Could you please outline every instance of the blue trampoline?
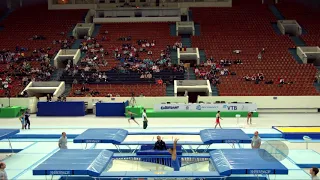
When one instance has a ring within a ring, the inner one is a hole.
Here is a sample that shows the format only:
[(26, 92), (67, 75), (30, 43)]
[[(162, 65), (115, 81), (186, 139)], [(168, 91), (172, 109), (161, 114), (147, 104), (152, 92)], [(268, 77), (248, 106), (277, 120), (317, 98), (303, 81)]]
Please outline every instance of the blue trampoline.
[[(210, 164), (215, 168), (208, 172), (180, 171), (176, 172), (162, 171), (158, 172), (148, 171), (108, 171), (112, 164), (112, 159), (120, 157), (115, 155), (111, 152), (106, 150), (61, 150), (52, 156), (33, 170), (33, 175), (65, 175), (70, 176), (74, 175), (83, 176), (88, 176), (106, 178), (112, 178), (116, 177), (121, 178), (150, 178), (154, 177), (173, 178), (181, 178), (185, 177), (194, 178), (214, 178), (212, 177), (222, 178), (234, 175), (263, 174), (267, 175), (272, 174), (279, 174), (281, 175), (288, 174), (288, 169), (265, 150), (247, 149), (226, 149), (222, 150), (217, 150), (211, 151), (208, 155), (201, 155), (201, 157), (210, 157)], [(187, 156), (190, 158), (195, 158), (200, 157), (196, 154)], [(126, 156), (124, 154), (120, 159)], [(159, 156), (158, 158), (163, 158), (163, 156)]]
[[(154, 144), (154, 141), (141, 141), (127, 142), (123, 142), (128, 135), (130, 135), (129, 131), (122, 129), (118, 129), (106, 128), (104, 129), (89, 129), (84, 132), (75, 138), (73, 142), (76, 143), (110, 143), (118, 145), (149, 145)], [(200, 131), (200, 133), (196, 133), (193, 135), (200, 135), (202, 142), (188, 141), (180, 141), (179, 144), (182, 145), (209, 145), (215, 143), (251, 143), (250, 137), (240, 129), (205, 129)], [(173, 144), (173, 141), (166, 141), (166, 144)], [(139, 134), (134, 132), (134, 135), (146, 135), (143, 133)], [(175, 135), (186, 135), (183, 133), (178, 133)], [(153, 134), (157, 134), (155, 131)]]
[(84, 132), (78, 136), (72, 141), (75, 143), (104, 143), (121, 144), (127, 136), (128, 135), (128, 131), (123, 129), (103, 128), (92, 128), (94, 129), (89, 129)]
[(7, 139), (8, 139), (9, 145), (12, 151), (12, 153), (14, 153), (10, 139), (10, 137), (11, 137), (19, 133), (21, 131), (18, 129), (0, 129), (0, 140)]
[(226, 149), (222, 150), (215, 150), (210, 152), (210, 159), (212, 164), (219, 173), (221, 175), (229, 176), (236, 174), (288, 174), (288, 169), (280, 162), (276, 159), (269, 153), (265, 150), (261, 149)]
[(100, 176), (100, 174), (108, 168), (112, 166), (112, 160), (113, 152), (106, 150), (95, 150), (97, 149), (89, 150), (76, 150), (78, 149), (71, 150), (65, 149), (67, 150), (60, 150), (33, 170), (33, 175), (87, 175), (95, 177)]
[(206, 129), (200, 131), (200, 137), (204, 144), (223, 143), (251, 143), (251, 140), (249, 136), (240, 129)]

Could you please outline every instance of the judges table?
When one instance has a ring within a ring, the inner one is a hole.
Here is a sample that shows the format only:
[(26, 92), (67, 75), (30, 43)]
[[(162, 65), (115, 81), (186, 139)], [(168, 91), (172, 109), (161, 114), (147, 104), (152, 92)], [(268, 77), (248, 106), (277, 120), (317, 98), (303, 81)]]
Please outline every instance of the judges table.
[(37, 116), (85, 116), (86, 107), (84, 102), (38, 102), (38, 107)]
[(176, 111), (177, 112), (215, 112), (219, 111), (224, 112), (253, 112), (257, 111), (257, 105), (253, 103), (210, 103), (204, 104), (206, 103), (198, 103), (190, 104), (177, 103), (173, 104), (156, 104), (154, 107), (154, 111), (157, 112), (172, 112)]
[(13, 106), (9, 107), (6, 107), (0, 108), (0, 118), (11, 118), (18, 117), (20, 115), (20, 111), (23, 109), (19, 106)]

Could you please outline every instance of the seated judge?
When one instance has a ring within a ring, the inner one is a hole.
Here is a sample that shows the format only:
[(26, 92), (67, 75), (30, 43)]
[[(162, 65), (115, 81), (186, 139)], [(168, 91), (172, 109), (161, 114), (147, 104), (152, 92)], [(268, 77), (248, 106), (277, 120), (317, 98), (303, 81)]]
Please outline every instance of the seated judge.
[(157, 136), (157, 142), (155, 143), (154, 150), (167, 150), (167, 149), (166, 145), (164, 141), (162, 141), (161, 136)]

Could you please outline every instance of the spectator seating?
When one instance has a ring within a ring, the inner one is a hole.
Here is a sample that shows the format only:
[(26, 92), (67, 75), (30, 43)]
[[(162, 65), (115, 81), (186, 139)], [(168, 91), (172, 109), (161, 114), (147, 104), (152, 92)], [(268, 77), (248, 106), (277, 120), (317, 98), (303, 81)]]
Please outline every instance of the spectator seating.
[[(166, 86), (164, 85), (152, 84), (138, 84), (132, 85), (122, 84), (89, 84), (84, 87), (88, 90), (87, 92), (83, 92), (83, 95), (79, 95), (81, 96), (85, 95), (90, 96), (94, 96), (105, 97), (109, 95), (107, 94), (111, 94), (114, 98), (117, 94), (118, 95), (125, 97), (131, 97), (133, 92), (136, 96), (142, 95), (145, 96), (165, 96), (166, 92)], [(71, 97), (76, 97), (79, 96), (74, 94), (76, 90), (80, 90), (82, 87), (82, 85), (78, 84), (74, 85), (73, 84), (72, 90), (70, 94)], [(100, 93), (96, 95), (92, 95), (91, 91), (98, 92)]]
[[(62, 47), (59, 44), (53, 45), (53, 40), (64, 40), (67, 38), (66, 34), (71, 31), (75, 24), (81, 22), (87, 10), (48, 10), (46, 6), (37, 6), (25, 7), (17, 10), (13, 12), (2, 22), (4, 26), (4, 30), (0, 34), (0, 38), (2, 42), (6, 42), (0, 44), (0, 49), (6, 49), (15, 50), (16, 46), (27, 48), (31, 50), (50, 47), (55, 50), (58, 50)], [(35, 35), (42, 36), (46, 38), (45, 40), (28, 40)], [(65, 33), (65, 35), (61, 35), (61, 31)]]
[[(97, 78), (89, 79), (89, 84), (130, 84), (151, 83), (155, 83), (157, 79), (161, 79), (165, 82), (169, 81), (170, 83), (173, 79), (178, 80), (183, 80), (184, 78), (184, 72), (174, 72), (171, 70), (164, 70), (158, 73), (154, 72), (152, 78), (148, 79), (146, 78), (142, 79), (140, 78), (141, 74), (134, 72), (122, 73), (111, 70), (104, 72), (100, 72), (101, 74), (105, 73), (107, 76), (107, 81), (103, 81), (103, 80)], [(79, 72), (75, 75), (74, 76), (70, 75), (69, 74), (68, 72), (64, 72), (61, 79), (59, 80), (62, 80), (69, 84), (73, 83), (74, 79), (76, 79), (78, 83), (85, 83), (84, 79), (81, 78), (81, 73)], [(84, 72), (85, 75), (88, 76), (92, 75), (95, 72)]]
[[(61, 49), (61, 43), (53, 44), (54, 40), (58, 41), (59, 40), (63, 41), (67, 39), (67, 33), (71, 31), (73, 26), (77, 23), (80, 22), (88, 10), (48, 10), (46, 6), (40, 5), (35, 6), (25, 7), (16, 10), (13, 12), (0, 23), (5, 27), (0, 33), (1, 44), (0, 45), (0, 50), (7, 50), (11, 51), (5, 55), (4, 61), (0, 63), (0, 73), (6, 76), (11, 75), (11, 84), (9, 85), (11, 96), (14, 97), (24, 89), (24, 83), (20, 80), (27, 74), (15, 73), (16, 69), (20, 69), (23, 61), (27, 61), (30, 65), (30, 69), (36, 69), (48, 68), (49, 66), (42, 64), (40, 60), (44, 58), (46, 54), (50, 57), (55, 52)], [(39, 80), (39, 73), (32, 73), (28, 75), (29, 82), (31, 80)], [(12, 57), (12, 66), (9, 70), (9, 65), (6, 61), (7, 54), (15, 53)], [(32, 40), (35, 35), (44, 37), (46, 39), (38, 40)], [(1, 90), (0, 96), (5, 96), (5, 90)], [(1, 54), (3, 55), (6, 53), (2, 51)], [(36, 48), (37, 52), (33, 53)]]
[[(278, 35), (272, 30), (271, 22), (275, 22), (276, 18), (269, 10), (267, 6), (261, 5), (258, 0), (249, 4), (241, 5), (235, 5), (231, 8), (192, 8), (193, 15), (195, 23), (200, 23), (201, 27), (201, 36), (196, 36), (192, 37), (193, 46), (198, 47), (205, 50), (207, 57), (213, 56), (217, 64), (221, 59), (233, 60), (240, 59), (244, 63), (239, 65), (233, 64), (228, 68), (230, 72), (235, 72), (237, 76), (220, 76), (220, 81), (222, 83), (217, 85), (221, 96), (227, 96), (240, 95), (244, 96), (267, 95), (319, 95), (313, 86), (313, 82), (316, 69), (312, 65), (306, 64), (301, 65), (296, 63), (292, 56), (288, 53), (288, 49), (295, 46), (286, 35)], [(258, 74), (263, 73), (266, 80), (273, 80), (275, 84), (271, 85), (260, 82), (258, 85), (253, 82), (246, 82), (242, 77), (246, 75)], [(295, 82), (278, 88), (279, 78), (285, 78), (285, 82)], [(258, 60), (258, 55), (264, 47), (266, 52), (263, 53), (262, 60)], [(234, 54), (232, 50), (241, 50), (241, 54)]]
[[(286, 19), (295, 19), (307, 32), (308, 33), (301, 36), (308, 46), (320, 46), (320, 34), (319, 32), (320, 26), (318, 18), (314, 18), (320, 16), (319, 8), (316, 8), (308, 7), (303, 4), (297, 2), (291, 1), (285, 0), (287, 1), (282, 1), (278, 4), (276, 5), (282, 14)], [(303, 3), (308, 3), (307, 1)], [(288, 6), (289, 2), (291, 4)]]
[[(121, 48), (123, 44), (131, 44), (133, 46), (138, 48), (137, 40), (147, 40), (150, 42), (155, 39), (155, 47), (146, 48), (146, 50), (151, 50), (154, 55), (149, 55), (145, 52), (139, 54), (139, 59), (150, 59), (155, 60), (160, 58), (161, 51), (166, 49), (167, 44), (171, 46), (176, 42), (181, 39), (178, 37), (174, 37), (170, 36), (170, 31), (168, 23), (111, 23), (107, 24), (103, 24), (100, 29), (100, 32), (96, 38), (103, 47), (110, 52), (114, 51), (117, 48)], [(106, 58), (108, 62), (108, 66), (100, 67), (100, 70), (109, 70), (120, 62), (114, 59), (114, 54), (110, 53)], [(119, 38), (122, 37), (127, 37), (131, 35), (131, 41), (120, 41)], [(103, 37), (104, 36), (108, 39), (105, 41), (100, 41)], [(105, 31), (108, 31), (108, 34), (105, 34)]]
[[(160, 67), (160, 72), (152, 72), (152, 78), (140, 78), (141, 74), (137, 72), (131, 71), (124, 73), (118, 71), (115, 67), (121, 65), (120, 60), (116, 59), (114, 55), (115, 49), (119, 49), (119, 52), (122, 52), (122, 48), (124, 44), (129, 44), (138, 50), (142, 47), (138, 43), (139, 40), (145, 40), (150, 43), (154, 41), (156, 46), (150, 47), (145, 47), (145, 52), (138, 52), (139, 56), (138, 59), (143, 61), (147, 59), (154, 62), (161, 59), (160, 54), (166, 51), (168, 45), (171, 46), (181, 39), (178, 37), (170, 37), (169, 23), (110, 23), (101, 25), (99, 34), (95, 37), (95, 41), (109, 54), (101, 58), (101, 53), (98, 52), (101, 48), (95, 48), (96, 52), (94, 53), (97, 58), (94, 62), (100, 66), (98, 67), (91, 67), (91, 71), (83, 73), (85, 77), (90, 77), (86, 80), (81, 78), (81, 71), (74, 75), (69, 72), (64, 72), (64, 73), (61, 79), (68, 83), (72, 83), (76, 79), (78, 83), (87, 83), (91, 84), (90, 87), (96, 87), (97, 85), (92, 84), (99, 84), (103, 87), (127, 87), (118, 92), (122, 96), (131, 96), (132, 91), (131, 87), (137, 87), (132, 85), (117, 86), (116, 84), (138, 84), (138, 86), (147, 88), (146, 93), (139, 89), (135, 90), (137, 94), (143, 93), (146, 96), (158, 96), (165, 95), (165, 86), (146, 85), (146, 83), (151, 84), (155, 84), (157, 79), (161, 79), (165, 83), (169, 83), (176, 79), (184, 79), (184, 71), (174, 70), (165, 66)], [(108, 78), (107, 82), (102, 79), (93, 78), (93, 75), (96, 71), (92, 69), (99, 69), (99, 73), (105, 73)], [(117, 92), (107, 88), (105, 91), (98, 91), (104, 95), (107, 93), (115, 94)], [(79, 64), (81, 64), (79, 69), (83, 69), (87, 65), (86, 61)], [(72, 96), (78, 87), (78, 86), (74, 84), (71, 94)], [(89, 48), (85, 58), (91, 54), (92, 55), (91, 51)], [(106, 60), (108, 64), (105, 66), (103, 65), (102, 59)], [(120, 38), (126, 38), (130, 36), (130, 40), (120, 40)], [(152, 55), (147, 54), (148, 50), (152, 51)], [(110, 86), (106, 86), (101, 84), (110, 84)], [(151, 86), (153, 90), (149, 91)]]

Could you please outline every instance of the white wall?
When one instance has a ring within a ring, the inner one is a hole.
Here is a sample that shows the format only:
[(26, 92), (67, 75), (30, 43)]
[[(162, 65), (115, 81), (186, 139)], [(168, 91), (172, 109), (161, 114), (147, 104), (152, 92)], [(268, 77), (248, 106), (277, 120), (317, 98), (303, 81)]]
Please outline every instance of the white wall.
[[(320, 96), (278, 96), (276, 101), (273, 96), (199, 96), (198, 101), (209, 102), (221, 101), (232, 102), (236, 101), (239, 102), (251, 102), (256, 103), (260, 112), (316, 112), (319, 107), (320, 109)], [(143, 106), (146, 108), (153, 108), (155, 104), (160, 104), (164, 102), (169, 102), (188, 103), (188, 97), (135, 97), (138, 106), (139, 105)], [(88, 102), (88, 107), (89, 109), (93, 107), (93, 104), (100, 100), (104, 102), (123, 102), (131, 99), (128, 97), (116, 97), (112, 98), (102, 97), (80, 97), (82, 98), (74, 97), (68, 97), (66, 101), (83, 101)], [(11, 105), (28, 107), (34, 113), (36, 110), (37, 102), (37, 98), (11, 98)], [(0, 103), (8, 107), (8, 98), (0, 98)], [(42, 101), (46, 101), (45, 96), (39, 100)]]
[[(226, 0), (222, 2), (222, 1), (219, 2), (215, 0), (206, 0), (203, 2), (171, 2), (161, 3), (161, 6), (168, 7), (177, 7), (181, 8), (196, 7), (232, 7), (232, 0)], [(51, 2), (54, 0), (48, 0), (48, 9), (100, 9), (115, 8), (115, 7), (123, 5), (123, 3), (115, 3), (95, 4), (72, 4), (56, 5)], [(155, 0), (150, 0), (150, 4), (155, 4)], [(138, 7), (146, 3), (137, 3)]]
[[(29, 97), (31, 98), (10, 98), (10, 105), (13, 106), (20, 106), (27, 107), (30, 111), (30, 113), (35, 113), (37, 109), (37, 102), (38, 102), (37, 98), (33, 97)], [(9, 99), (7, 98), (0, 98), (0, 104), (3, 104), (4, 107), (9, 106)]]
[(213, 96), (209, 97), (205, 96), (200, 97), (199, 95), (198, 101), (209, 102), (221, 101), (232, 102), (252, 102), (257, 104), (259, 111), (263, 110), (264, 111), (268, 110), (269, 108), (269, 112), (274, 111), (278, 111), (275, 109), (279, 109), (279, 111), (284, 111), (288, 112), (289, 109), (293, 110), (297, 112), (298, 110), (296, 109), (302, 109), (304, 110), (299, 112), (305, 112), (305, 110), (309, 109), (313, 110), (310, 112), (313, 112), (319, 108), (320, 108), (320, 96), (277, 96), (275, 100), (273, 96)]
[(179, 21), (182, 19), (179, 17), (129, 17), (127, 18), (94, 18), (94, 23), (112, 23), (129, 22), (174, 22)]

